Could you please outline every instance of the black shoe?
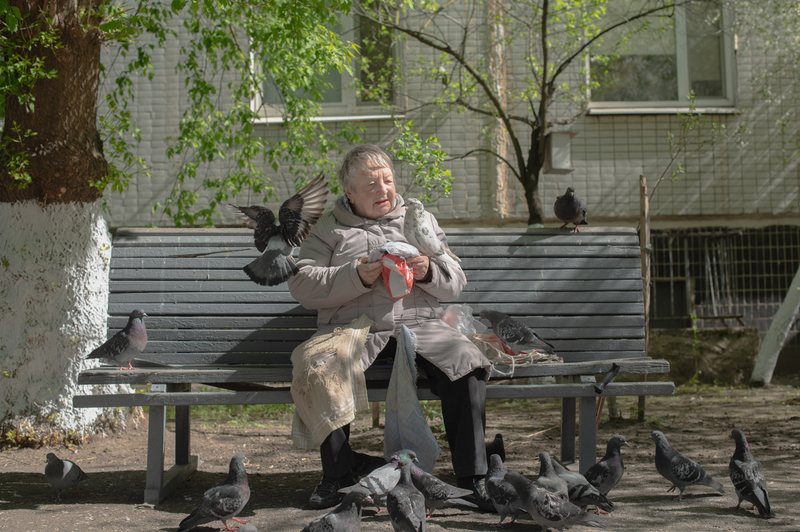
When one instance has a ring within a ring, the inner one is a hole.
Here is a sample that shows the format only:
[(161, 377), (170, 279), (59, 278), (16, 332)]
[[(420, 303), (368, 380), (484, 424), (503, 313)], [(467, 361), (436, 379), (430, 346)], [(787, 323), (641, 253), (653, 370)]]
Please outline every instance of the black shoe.
[(309, 500), (309, 506), (313, 509), (323, 509), (330, 508), (339, 504), (339, 503), (345, 495), (338, 492), (339, 489), (353, 485), (356, 481), (349, 474), (341, 478), (335, 479), (330, 477), (324, 476), (318, 486), (316, 487)]
[(366, 454), (354, 452), (354, 462), (351, 471), (356, 477), (367, 475), (379, 467), (381, 467), (387, 463), (382, 457), (377, 457)]
[(457, 479), (457, 486), (463, 489), (468, 489), (473, 491), (473, 495), (464, 497), (464, 500), (474, 503), (480, 509), (486, 512), (498, 513), (492, 501), (487, 494), (485, 486), (485, 477), (481, 476), (475, 476), (473, 477), (463, 477)]

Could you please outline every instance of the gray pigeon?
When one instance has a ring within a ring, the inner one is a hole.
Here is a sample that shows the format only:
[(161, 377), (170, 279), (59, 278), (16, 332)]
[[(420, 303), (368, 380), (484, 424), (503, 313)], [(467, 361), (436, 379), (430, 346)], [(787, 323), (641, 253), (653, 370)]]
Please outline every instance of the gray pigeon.
[(119, 365), (121, 369), (134, 369), (130, 363), (144, 350), (147, 343), (147, 334), (143, 318), (148, 316), (143, 310), (138, 309), (131, 312), (126, 326), (103, 344), (87, 355), (85, 359), (103, 359), (112, 360)]
[(569, 491), (567, 482), (557, 474), (552, 461), (548, 453), (543, 451), (539, 453), (540, 466), (539, 475), (535, 481), (535, 485), (550, 492), (569, 497)]
[(404, 234), (408, 242), (440, 267), (445, 277), (449, 280), (451, 276), (449, 268), (459, 268), (460, 259), (439, 240), (427, 215), (423, 204), (417, 199), (410, 199), (404, 204), (408, 207), (404, 220)]
[(46, 479), (57, 491), (57, 496), (56, 501), (61, 500), (61, 491), (65, 489), (75, 488), (74, 495), (78, 495), (78, 484), (88, 478), (87, 474), (81, 470), (79, 466), (70, 460), (62, 460), (52, 453), (46, 454), (47, 463), (44, 474)]
[(258, 532), (258, 528), (251, 524), (247, 524), (237, 529), (237, 532)]
[(738, 429), (734, 429), (730, 437), (735, 440), (736, 449), (729, 463), (729, 474), (739, 501), (733, 509), (739, 509), (743, 500), (750, 502), (759, 514), (762, 518), (774, 518), (775, 514), (771, 509), (764, 472), (761, 463), (751, 454), (747, 440), (743, 432)]
[(199, 505), (191, 514), (181, 521), (178, 532), (183, 532), (191, 530), (197, 526), (215, 521), (220, 519), (227, 530), (231, 530), (228, 526), (226, 520), (233, 520), (240, 523), (246, 522), (236, 518), (247, 503), (250, 496), (250, 490), (245, 469), (245, 455), (238, 453), (232, 457), (229, 467), (229, 471), (225, 481), (210, 488), (205, 492)]
[(510, 349), (516, 354), (522, 351), (526, 352), (539, 351), (551, 354), (555, 353), (555, 347), (540, 337), (532, 330), (520, 322), (501, 312), (489, 310), (482, 310), (480, 313), (480, 318), (490, 321), (493, 333)]
[(245, 226), (254, 230), (255, 245), (262, 255), (244, 267), (244, 271), (255, 283), (265, 286), (274, 286), (286, 281), (299, 270), (291, 257), (294, 247), (300, 246), (314, 225), (322, 215), (327, 198), (327, 185), (321, 172), (316, 178), (287, 200), (281, 204), (277, 219), (270, 208), (259, 206), (246, 207), (230, 205), (230, 207), (239, 211), (239, 216), (245, 220)]
[(587, 505), (595, 505), (597, 509), (606, 512), (610, 512), (614, 510), (614, 505), (606, 496), (601, 494), (594, 486), (589, 483), (585, 476), (577, 472), (571, 471), (566, 468), (556, 461), (551, 460), (555, 472), (567, 483), (569, 500), (580, 507), (585, 512)]
[(424, 532), (426, 523), (425, 497), (413, 484), (411, 477), (411, 463), (399, 468), (401, 475), (397, 485), (388, 492), (387, 499), (387, 509), (394, 532)]
[(588, 207), (586, 201), (576, 195), (573, 187), (568, 187), (565, 194), (557, 197), (554, 207), (554, 212), (557, 218), (565, 223), (559, 229), (566, 228), (569, 223), (576, 224), (572, 232), (579, 232), (578, 225), (589, 225), (586, 220)]
[(623, 435), (615, 435), (608, 441), (606, 453), (602, 459), (594, 465), (589, 468), (584, 475), (587, 480), (603, 495), (607, 495), (619, 482), (623, 476), (624, 472), (624, 466), (620, 451), (622, 445), (630, 447)]
[(497, 454), (500, 458), (501, 462), (504, 462), (506, 458), (505, 453), (504, 442), (503, 437), (501, 433), (497, 433), (492, 441), (485, 446), (486, 453), (487, 459), (487, 466), (491, 466), (490, 458), (492, 454)]
[(490, 463), (485, 482), (486, 490), (489, 497), (492, 501), (500, 517), (500, 521), (492, 527), (501, 527), (506, 517), (510, 517), (510, 523), (515, 522), (517, 517), (524, 512), (521, 501), (517, 492), (512, 485), (504, 480), (506, 469), (502, 459), (498, 454), (492, 454), (489, 458)]
[(338, 491), (345, 494), (360, 488), (364, 488), (370, 495), (372, 500), (379, 512), (386, 503), (386, 498), (389, 491), (395, 487), (400, 477), (400, 472), (396, 466), (398, 461), (403, 459), (418, 463), (417, 455), (413, 450), (407, 449), (402, 449), (393, 454), (392, 459), (385, 465), (375, 469), (367, 475), (361, 478), (357, 484), (339, 489)]
[(301, 532), (360, 532), (361, 526), (362, 508), (363, 504), (373, 502), (368, 492), (363, 488), (359, 488), (351, 491), (345, 495), (342, 501), (334, 510), (323, 516), (318, 518), (304, 526)]
[(401, 460), (397, 463), (399, 467), (410, 466), (411, 479), (413, 484), (423, 495), (425, 499), (426, 518), (429, 518), (435, 510), (447, 505), (459, 505), (468, 506), (472, 508), (478, 508), (475, 504), (462, 499), (462, 497), (473, 496), (473, 490), (460, 488), (447, 483), (436, 477), (424, 471), (408, 460)]
[(657, 471), (674, 485), (667, 492), (679, 489), (679, 494), (676, 499), (682, 501), (682, 494), (687, 486), (696, 484), (705, 485), (724, 495), (724, 490), (721, 484), (708, 475), (699, 464), (680, 453), (671, 446), (662, 432), (654, 430), (648, 438), (655, 442), (655, 462)]
[(542, 526), (545, 532), (550, 528), (555, 528), (562, 532), (564, 528), (569, 528), (574, 525), (580, 525), (598, 528), (607, 529), (607, 527), (591, 515), (581, 511), (579, 507), (569, 501), (566, 496), (549, 492), (536, 486), (533, 482), (517, 472), (507, 472), (503, 478), (515, 488), (525, 509), (538, 524)]

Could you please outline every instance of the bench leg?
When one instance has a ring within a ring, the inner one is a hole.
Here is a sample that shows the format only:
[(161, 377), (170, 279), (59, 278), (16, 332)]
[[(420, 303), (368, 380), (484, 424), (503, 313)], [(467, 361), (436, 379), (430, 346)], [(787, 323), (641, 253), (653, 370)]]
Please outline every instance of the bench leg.
[(175, 416), (176, 422), (175, 431), (175, 465), (185, 465), (189, 463), (190, 449), (190, 405), (180, 405), (175, 407)]
[(561, 461), (565, 464), (570, 464), (575, 462), (576, 415), (576, 398), (562, 398), (561, 437)]
[(595, 463), (596, 455), (596, 439), (597, 435), (596, 414), (597, 403), (595, 397), (580, 397), (580, 433), (579, 444), (580, 448), (579, 459), (579, 471), (582, 475)]
[(149, 415), (148, 443), (147, 460), (146, 483), (145, 489), (144, 498), (144, 504), (156, 505), (160, 500), (161, 490), (163, 483), (164, 471), (165, 436), (166, 406), (149, 406)]

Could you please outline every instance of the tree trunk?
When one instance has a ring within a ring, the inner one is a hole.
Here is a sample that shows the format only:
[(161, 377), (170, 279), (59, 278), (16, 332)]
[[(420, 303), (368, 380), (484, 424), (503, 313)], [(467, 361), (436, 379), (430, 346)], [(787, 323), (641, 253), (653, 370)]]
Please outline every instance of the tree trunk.
[(523, 183), (526, 202), (529, 212), (528, 225), (539, 224), (543, 222), (543, 210), (538, 185), (540, 173), (544, 163), (544, 149), (545, 141), (542, 137), (540, 128), (532, 128), (531, 135), (531, 145), (529, 150), (527, 163)]
[(108, 167), (103, 155), (102, 144), (97, 128), (97, 104), (101, 43), (98, 17), (86, 15), (79, 19), (83, 12), (95, 13), (104, 0), (9, 0), (9, 5), (17, 8), (33, 22), (27, 31), (35, 31), (45, 25), (44, 16), (52, 17), (61, 47), (54, 49), (34, 47), (27, 54), (43, 61), (45, 70), (56, 70), (57, 78), (37, 82), (32, 91), (35, 106), (33, 113), (15, 97), (5, 98), (5, 136), (11, 136), (14, 123), (23, 131), (30, 130), (36, 134), (22, 140), (21, 151), (28, 154), (30, 164), (26, 169), (33, 181), (25, 188), (18, 188), (6, 170), (5, 159), (0, 159), (0, 203), (32, 199), (41, 203), (94, 202), (101, 194), (101, 190), (90, 185), (90, 181), (99, 181), (107, 175)]

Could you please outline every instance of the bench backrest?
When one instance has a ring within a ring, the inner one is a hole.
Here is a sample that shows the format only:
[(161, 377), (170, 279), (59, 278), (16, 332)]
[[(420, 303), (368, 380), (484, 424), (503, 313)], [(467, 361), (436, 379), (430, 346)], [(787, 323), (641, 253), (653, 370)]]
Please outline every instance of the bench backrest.
[[(124, 327), (131, 310), (141, 307), (147, 314), (148, 346), (139, 359), (162, 364), (289, 364), (290, 352), (316, 330), (316, 313), (300, 306), (289, 293), (286, 283), (273, 287), (263, 287), (251, 282), (241, 268), (258, 255), (250, 229), (119, 229), (114, 237), (110, 272), (109, 335)], [(449, 245), (461, 259), (468, 283), (458, 302), (470, 305), (476, 315), (483, 309), (499, 310), (522, 320), (554, 345), (566, 362), (644, 356), (644, 322), (639, 240), (633, 228), (584, 228), (577, 234), (555, 229), (446, 229)]]

